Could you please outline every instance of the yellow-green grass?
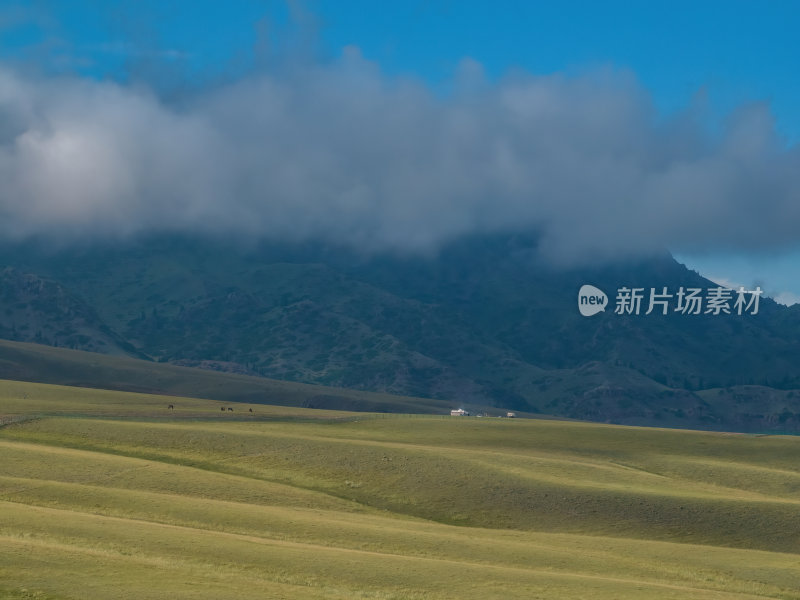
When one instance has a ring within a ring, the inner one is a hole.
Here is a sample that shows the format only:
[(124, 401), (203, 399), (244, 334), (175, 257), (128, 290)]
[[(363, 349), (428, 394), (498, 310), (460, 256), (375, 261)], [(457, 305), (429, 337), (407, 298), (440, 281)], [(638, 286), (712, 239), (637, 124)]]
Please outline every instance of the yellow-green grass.
[(306, 409), (297, 407), (234, 402), (226, 402), (142, 393), (118, 392), (98, 389), (5, 380), (0, 380), (0, 418), (8, 422), (23, 417), (66, 416), (109, 416), (113, 417), (170, 418), (222, 419), (243, 418), (254, 420), (279, 417), (339, 419), (361, 414), (343, 411)]
[[(426, 398), (417, 398), (385, 393), (346, 389), (185, 367), (120, 356), (114, 356), (37, 344), (0, 340), (0, 379), (16, 380), (177, 396), (287, 406), (311, 406), (335, 409), (388, 412), (447, 412), (452, 407), (450, 402)], [(5, 395), (0, 382), (0, 396)]]
[(217, 402), (8, 382), (0, 384), (0, 415), (18, 419), (0, 429), (0, 598), (566, 598), (800, 598), (800, 440), (789, 437), (763, 437), (620, 427), (550, 421), (349, 414), (260, 406), (256, 417), (222, 414)]

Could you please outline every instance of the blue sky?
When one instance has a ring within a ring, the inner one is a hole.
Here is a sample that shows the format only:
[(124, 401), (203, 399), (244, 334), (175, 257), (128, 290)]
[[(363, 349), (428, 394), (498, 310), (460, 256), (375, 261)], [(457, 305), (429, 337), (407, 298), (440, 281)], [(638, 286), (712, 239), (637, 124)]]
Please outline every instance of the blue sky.
[(2, 34), (2, 53), (9, 58), (33, 42), (55, 37), (53, 53), (65, 52), (87, 60), (82, 71), (121, 77), (126, 63), (139, 44), (146, 50), (172, 50), (196, 74), (216, 73), (248, 61), (262, 26), (279, 36), (286, 27), (291, 10), (303, 13), (318, 33), (317, 43), (322, 55), (336, 56), (345, 45), (355, 45), (389, 73), (417, 76), (435, 85), (447, 80), (465, 56), (482, 63), (490, 76), (497, 77), (517, 67), (534, 73), (573, 72), (605, 64), (631, 69), (651, 92), (658, 107), (667, 112), (683, 107), (699, 92), (705, 93), (717, 115), (722, 116), (740, 104), (754, 100), (768, 100), (783, 132), (791, 142), (800, 138), (800, 79), (796, 74), (800, 62), (800, 6), (794, 1), (755, 2), (740, 0), (649, 2), (618, 1), (514, 2), (441, 1), (379, 2), (338, 0), (303, 3), (300, 9), (290, 9), (284, 1), (235, 0), (228, 2), (200, 0), (178, 2), (71, 0), (44, 2), (5, 2), (40, 14), (39, 23), (12, 27)]
[[(259, 67), (266, 38), (273, 49), (280, 38), (298, 54), (306, 54), (323, 63), (341, 55), (344, 46), (356, 46), (389, 77), (408, 77), (422, 81), (437, 94), (446, 95), (461, 61), (467, 56), (481, 64), (491, 82), (517, 70), (540, 75), (558, 73), (576, 75), (607, 66), (632, 72), (664, 119), (693, 102), (703, 103), (706, 127), (714, 130), (739, 106), (766, 100), (786, 147), (800, 141), (800, 3), (787, 1), (623, 2), (389, 2), (321, 1), (298, 4), (259, 1), (113, 2), (64, 0), (48, 2), (10, 2), (0, 9), (0, 56), (4, 61), (53, 74), (67, 72), (98, 79), (129, 80), (144, 76), (155, 86), (196, 85), (200, 86), (235, 77)], [(800, 252), (784, 246), (780, 251), (703, 249), (702, 253), (683, 252), (677, 257), (709, 277), (746, 285), (760, 284), (785, 300), (800, 297)]]
[[(633, 70), (664, 112), (680, 108), (702, 89), (720, 116), (743, 102), (768, 99), (784, 134), (793, 141), (800, 137), (800, 79), (796, 75), (800, 50), (797, 33), (800, 22), (800, 6), (794, 1), (757, 2), (737, 0), (694, 2), (490, 2), (460, 1), (377, 2), (337, 0), (304, 3), (302, 10), (317, 29), (322, 53), (336, 56), (346, 44), (359, 46), (367, 58), (377, 61), (388, 73), (409, 74), (436, 84), (448, 79), (462, 58), (470, 57), (483, 64), (490, 75), (497, 77), (516, 67), (539, 73), (580, 71), (597, 64), (611, 64)], [(132, 53), (137, 44), (178, 52), (194, 72), (216, 72), (252, 52), (260, 22), (278, 35), (288, 22), (290, 10), (284, 2), (254, 0), (171, 2), (112, 2), (61, 0), (54, 2), (10, 2), (48, 16), (40, 24), (13, 28), (3, 34), (3, 53), (7, 56), (48, 35), (60, 38), (63, 50), (88, 59), (85, 71), (120, 76), (125, 61), (124, 42)]]

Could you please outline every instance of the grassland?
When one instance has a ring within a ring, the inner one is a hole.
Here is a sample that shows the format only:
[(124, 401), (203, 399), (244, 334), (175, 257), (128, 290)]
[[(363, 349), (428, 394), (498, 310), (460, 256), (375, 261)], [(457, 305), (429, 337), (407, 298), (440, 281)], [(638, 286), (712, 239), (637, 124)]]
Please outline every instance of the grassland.
[(144, 393), (173, 395), (234, 402), (365, 411), (378, 412), (441, 413), (455, 407), (449, 401), (315, 385), (179, 366), (120, 356), (114, 356), (0, 339), (0, 379), (15, 380)]
[(234, 411), (221, 411), (222, 402), (0, 381), (0, 593), (0, 597), (56, 599), (189, 598), (558, 599), (564, 598), (643, 599), (800, 598), (800, 438), (634, 428), (553, 421), (368, 414), (237, 404)]

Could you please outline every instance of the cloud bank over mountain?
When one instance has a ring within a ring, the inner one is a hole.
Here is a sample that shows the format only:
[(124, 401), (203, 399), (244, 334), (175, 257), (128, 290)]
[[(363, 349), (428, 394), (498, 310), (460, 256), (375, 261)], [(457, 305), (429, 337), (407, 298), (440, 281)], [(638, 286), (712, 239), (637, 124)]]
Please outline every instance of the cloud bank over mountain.
[(700, 107), (666, 118), (660, 115), (633, 74), (607, 69), (575, 76), (517, 73), (489, 83), (476, 62), (464, 60), (447, 94), (436, 93), (419, 81), (387, 76), (355, 48), (346, 48), (338, 60), (270, 73), (257, 73), (199, 91), (176, 102), (165, 100), (146, 86), (72, 76), (31, 76), (9, 66), (0, 69), (0, 236), (16, 239), (40, 235), (70, 238), (129, 236), (144, 232), (204, 232), (289, 240), (319, 239), (367, 250), (428, 251), (460, 235), (479, 232), (538, 231), (543, 258), (561, 264), (575, 264), (659, 251), (768, 251), (796, 246), (800, 235), (800, 148), (786, 146), (777, 134), (767, 104), (744, 106), (719, 127), (710, 127)]

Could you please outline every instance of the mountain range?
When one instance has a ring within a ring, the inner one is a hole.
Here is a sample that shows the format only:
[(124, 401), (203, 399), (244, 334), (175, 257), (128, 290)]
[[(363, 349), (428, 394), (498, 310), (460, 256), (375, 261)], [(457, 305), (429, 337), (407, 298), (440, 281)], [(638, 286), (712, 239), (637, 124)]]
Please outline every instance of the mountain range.
[[(665, 254), (610, 265), (559, 269), (541, 262), (535, 235), (469, 236), (452, 242), (433, 255), (362, 254), (321, 244), (250, 243), (199, 237), (157, 236), (124, 242), (90, 242), (58, 246), (32, 241), (0, 247), (0, 338), (244, 375), (450, 401), (453, 405), (484, 406), (605, 422), (750, 431), (797, 431), (800, 420), (800, 309), (761, 298), (757, 314), (683, 314), (670, 306), (665, 316), (659, 308), (646, 315), (646, 297), (640, 314), (616, 314), (615, 297), (620, 288), (665, 289), (674, 297), (678, 289), (719, 287)], [(607, 309), (587, 318), (578, 312), (578, 289), (588, 283), (608, 293)]]

